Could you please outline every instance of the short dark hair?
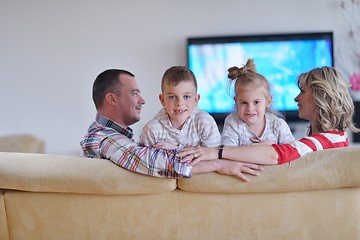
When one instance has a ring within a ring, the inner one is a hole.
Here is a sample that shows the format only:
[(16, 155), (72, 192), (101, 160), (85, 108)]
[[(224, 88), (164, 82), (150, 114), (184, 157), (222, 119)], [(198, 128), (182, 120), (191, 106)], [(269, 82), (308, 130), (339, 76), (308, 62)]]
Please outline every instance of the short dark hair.
[(102, 105), (106, 94), (110, 92), (113, 92), (114, 87), (118, 85), (116, 84), (121, 84), (120, 77), (121, 74), (125, 74), (134, 77), (134, 74), (126, 70), (118, 69), (108, 69), (99, 74), (95, 80), (93, 84), (93, 87), (92, 96), (96, 109), (99, 109)]

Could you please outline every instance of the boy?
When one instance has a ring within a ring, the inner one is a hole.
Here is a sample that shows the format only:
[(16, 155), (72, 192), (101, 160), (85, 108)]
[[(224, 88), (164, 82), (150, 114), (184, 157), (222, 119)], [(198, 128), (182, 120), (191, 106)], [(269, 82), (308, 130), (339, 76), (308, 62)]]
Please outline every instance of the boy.
[(163, 107), (144, 127), (140, 139), (140, 144), (161, 148), (165, 148), (169, 149), (180, 148), (187, 146), (203, 146), (212, 147), (219, 146), (221, 137), (215, 121), (211, 115), (197, 108), (197, 106), (200, 96), (197, 92), (197, 84), (195, 76), (191, 70), (184, 66), (174, 66), (166, 70), (162, 78), (161, 88), (163, 93), (159, 94), (159, 99)]

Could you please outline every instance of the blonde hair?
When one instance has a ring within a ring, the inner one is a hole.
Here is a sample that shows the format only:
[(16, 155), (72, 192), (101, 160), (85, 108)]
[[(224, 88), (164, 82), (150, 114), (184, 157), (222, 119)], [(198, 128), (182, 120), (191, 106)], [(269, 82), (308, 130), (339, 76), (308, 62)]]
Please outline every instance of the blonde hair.
[(228, 69), (228, 77), (231, 81), (235, 81), (234, 87), (236, 96), (240, 90), (250, 87), (248, 86), (256, 88), (259, 87), (263, 87), (264, 91), (265, 97), (269, 101), (271, 96), (270, 93), (270, 85), (266, 78), (262, 75), (258, 73), (257, 73), (253, 58), (248, 60), (244, 66), (239, 68), (235, 66)]
[[(330, 130), (345, 131), (347, 127), (354, 132), (360, 132), (360, 129), (356, 128), (352, 122), (352, 117), (354, 113), (354, 106), (353, 101), (348, 91), (349, 85), (345, 83), (340, 74), (334, 67), (322, 67), (320, 68), (316, 68), (308, 72), (300, 74), (298, 78), (298, 84), (300, 88), (304, 84), (311, 88), (317, 111), (315, 126), (310, 126), (308, 133), (310, 135), (315, 131), (323, 132)], [(312, 129), (313, 127), (317, 129)]]

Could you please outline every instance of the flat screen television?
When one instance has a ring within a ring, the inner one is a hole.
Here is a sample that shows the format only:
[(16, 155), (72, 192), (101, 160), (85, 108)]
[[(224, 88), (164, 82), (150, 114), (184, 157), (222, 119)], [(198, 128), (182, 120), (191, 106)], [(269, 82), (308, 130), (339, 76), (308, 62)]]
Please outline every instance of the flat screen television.
[(258, 72), (266, 77), (270, 84), (273, 101), (271, 107), (272, 109), (281, 113), (288, 122), (301, 121), (298, 116), (297, 108), (297, 104), (293, 99), (298, 95), (299, 91), (297, 83), (297, 77), (302, 73), (317, 67), (328, 66), (334, 66), (333, 49), (333, 36), (332, 32), (319, 32), (317, 33), (298, 33), (263, 35), (223, 36), (217, 37), (192, 37), (187, 39), (187, 60), (188, 66), (194, 73), (198, 82), (198, 92), (200, 95), (199, 108), (211, 114), (215, 119), (217, 123), (221, 125), (227, 115), (231, 112), (236, 111), (233, 96), (228, 90), (229, 86), (227, 75), (229, 67), (236, 66), (240, 67), (244, 65), (249, 58), (253, 58)]

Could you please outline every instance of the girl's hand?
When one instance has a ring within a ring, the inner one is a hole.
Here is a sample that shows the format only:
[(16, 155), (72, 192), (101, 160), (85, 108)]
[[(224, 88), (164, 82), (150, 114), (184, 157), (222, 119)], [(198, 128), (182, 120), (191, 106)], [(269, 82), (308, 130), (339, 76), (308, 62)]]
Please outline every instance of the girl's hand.
[(160, 142), (153, 145), (152, 147), (157, 148), (172, 149), (176, 149), (177, 147), (177, 146), (167, 142), (163, 141), (164, 142)]
[(253, 143), (253, 145), (267, 145), (271, 146), (272, 145), (277, 143), (271, 140), (264, 140), (262, 141), (257, 138), (253, 137), (250, 139)]
[(190, 165), (194, 165), (199, 162), (203, 160), (212, 160), (217, 159), (218, 149), (217, 147), (202, 147), (198, 146), (196, 147), (186, 147), (180, 150), (177, 156), (181, 158), (180, 162), (190, 162), (189, 166)]

